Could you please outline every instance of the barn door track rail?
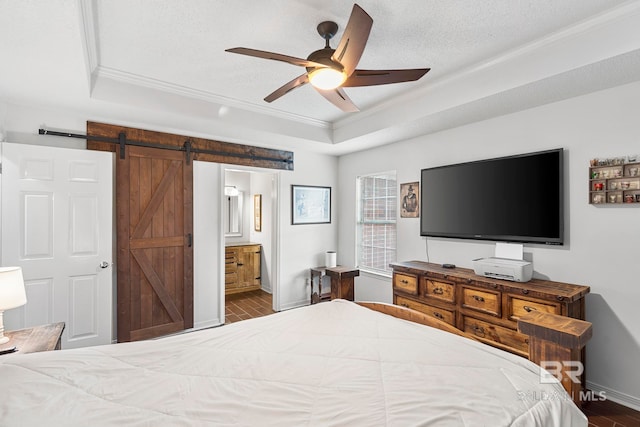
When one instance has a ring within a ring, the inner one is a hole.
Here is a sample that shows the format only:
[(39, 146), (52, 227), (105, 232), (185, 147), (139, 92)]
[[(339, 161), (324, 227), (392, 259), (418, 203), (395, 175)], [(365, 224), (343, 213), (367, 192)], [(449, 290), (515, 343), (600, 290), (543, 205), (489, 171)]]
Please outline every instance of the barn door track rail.
[(285, 158), (264, 156), (250, 153), (243, 153), (214, 150), (193, 147), (192, 142), (187, 138), (183, 146), (172, 145), (139, 141), (127, 138), (124, 132), (119, 133), (118, 138), (114, 138), (101, 136), (90, 136), (82, 134), (47, 130), (40, 127), (39, 134), (43, 135), (57, 136), (82, 139), (119, 145), (119, 154), (121, 159), (125, 159), (125, 146), (132, 146), (165, 149), (175, 151), (184, 151), (187, 164), (190, 164), (191, 160), (193, 154), (206, 154), (215, 156), (232, 157), (247, 159), (255, 161), (282, 162), (284, 167), (281, 169), (293, 169), (293, 152)]

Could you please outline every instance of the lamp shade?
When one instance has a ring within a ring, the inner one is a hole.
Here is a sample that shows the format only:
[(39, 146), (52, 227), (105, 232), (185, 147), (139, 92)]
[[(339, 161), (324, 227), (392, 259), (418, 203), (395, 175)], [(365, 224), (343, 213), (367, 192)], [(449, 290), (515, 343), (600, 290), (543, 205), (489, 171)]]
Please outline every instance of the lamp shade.
[(0, 267), (0, 311), (15, 308), (26, 304), (26, 295), (21, 267)]

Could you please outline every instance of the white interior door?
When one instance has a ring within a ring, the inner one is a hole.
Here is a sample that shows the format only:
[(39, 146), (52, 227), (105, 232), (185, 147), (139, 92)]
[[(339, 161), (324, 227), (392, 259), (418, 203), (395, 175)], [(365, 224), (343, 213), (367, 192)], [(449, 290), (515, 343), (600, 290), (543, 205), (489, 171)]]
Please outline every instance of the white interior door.
[(2, 266), (22, 266), (27, 296), (27, 305), (5, 312), (5, 328), (9, 330), (62, 321), (67, 323), (62, 339), (62, 348), (71, 348), (110, 343), (112, 339), (112, 301), (113, 295), (112, 238), (112, 200), (113, 186), (112, 153), (10, 143), (2, 143), (2, 222)]

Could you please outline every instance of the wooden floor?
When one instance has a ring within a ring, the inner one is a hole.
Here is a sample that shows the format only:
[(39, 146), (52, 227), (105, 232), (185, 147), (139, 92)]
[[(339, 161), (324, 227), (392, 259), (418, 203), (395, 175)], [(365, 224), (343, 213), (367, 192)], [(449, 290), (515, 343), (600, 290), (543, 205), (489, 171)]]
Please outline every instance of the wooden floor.
[(631, 409), (608, 400), (598, 401), (588, 402), (583, 409), (589, 420), (589, 427), (640, 427), (640, 412)]
[(231, 323), (239, 321), (262, 316), (274, 313), (272, 309), (272, 295), (262, 290), (253, 291), (234, 294), (225, 296), (225, 323)]
[[(583, 409), (589, 420), (589, 427), (640, 427), (640, 412), (631, 409), (608, 400), (602, 401), (593, 401), (588, 403)], [(230, 323), (255, 317), (258, 317), (273, 313), (272, 306), (272, 295), (261, 290), (226, 296), (226, 323)]]

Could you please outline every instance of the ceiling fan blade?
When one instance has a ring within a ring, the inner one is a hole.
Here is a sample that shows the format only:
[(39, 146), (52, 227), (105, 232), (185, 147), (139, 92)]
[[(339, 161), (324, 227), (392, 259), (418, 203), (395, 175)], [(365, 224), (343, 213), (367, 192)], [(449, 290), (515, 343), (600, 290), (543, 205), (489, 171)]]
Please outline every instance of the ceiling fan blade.
[(322, 90), (314, 87), (319, 93), (329, 101), (342, 110), (346, 112), (358, 112), (359, 110), (355, 104), (351, 100), (341, 88), (339, 88), (332, 90)]
[(281, 54), (265, 51), (254, 49), (239, 47), (224, 50), (227, 52), (235, 53), (250, 56), (266, 59), (274, 60), (283, 62), (304, 67), (326, 67), (326, 65), (304, 59)]
[(305, 84), (309, 82), (308, 76), (305, 72), (305, 74), (299, 76), (279, 88), (263, 99), (269, 103), (281, 97), (286, 94), (292, 90)]
[(355, 69), (362, 55), (372, 27), (373, 21), (371, 17), (358, 5), (354, 4), (351, 15), (339, 44), (332, 56), (332, 59), (342, 64), (347, 75), (351, 75)]
[(350, 87), (367, 86), (380, 85), (404, 82), (414, 81), (419, 79), (428, 72), (431, 68), (424, 68), (422, 69), (411, 69), (389, 70), (355, 70), (351, 76), (342, 84), (342, 87)]

